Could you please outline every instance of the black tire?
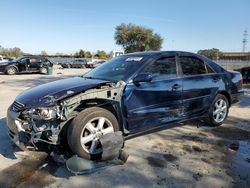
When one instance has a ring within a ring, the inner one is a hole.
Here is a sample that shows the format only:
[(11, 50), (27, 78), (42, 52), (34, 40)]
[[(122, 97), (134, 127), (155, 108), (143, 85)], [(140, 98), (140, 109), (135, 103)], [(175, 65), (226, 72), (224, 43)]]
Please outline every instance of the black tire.
[[(229, 109), (229, 103), (227, 97), (221, 94), (218, 94), (213, 101), (209, 109), (208, 116), (205, 120), (210, 126), (219, 126), (224, 123), (224, 122), (226, 119), (228, 115)], [(216, 119), (214, 113), (216, 109), (216, 103), (220, 102), (218, 101), (224, 101), (226, 106), (226, 108), (225, 106), (226, 111), (220, 121), (216, 121)]]
[(17, 73), (17, 69), (15, 67), (11, 66), (9, 67), (7, 67), (5, 72), (7, 73), (5, 74), (11, 75), (15, 75)]
[[(67, 138), (69, 146), (73, 153), (77, 154), (77, 155), (86, 159), (99, 159), (101, 156), (101, 152), (99, 153), (90, 153), (91, 145), (92, 147), (93, 141), (92, 140), (86, 143), (87, 146), (82, 146), (81, 142), (81, 138), (93, 135), (92, 133), (88, 131), (87, 127), (87, 123), (88, 123), (94, 119), (97, 118), (104, 118), (108, 120), (110, 127), (112, 124), (113, 130), (114, 131), (119, 131), (119, 127), (118, 122), (114, 114), (107, 110), (102, 108), (96, 107), (92, 107), (86, 109), (81, 112), (74, 118), (69, 126), (67, 134)], [(99, 150), (101, 150), (101, 147), (100, 142), (98, 146), (97, 144), (97, 149), (99, 146)], [(89, 149), (88, 147), (87, 149), (88, 145), (89, 143)], [(91, 123), (93, 126), (92, 121)], [(96, 127), (94, 128), (97, 128), (97, 124)]]

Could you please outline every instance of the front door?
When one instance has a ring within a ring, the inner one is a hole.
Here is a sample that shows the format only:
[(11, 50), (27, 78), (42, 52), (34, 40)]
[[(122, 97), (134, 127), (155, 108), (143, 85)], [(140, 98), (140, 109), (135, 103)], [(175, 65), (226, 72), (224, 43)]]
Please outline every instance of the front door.
[(151, 82), (142, 82), (138, 84), (130, 83), (127, 86), (124, 93), (124, 105), (126, 109), (127, 115), (127, 119), (129, 127), (130, 132), (137, 132), (147, 128), (152, 127), (169, 122), (174, 121), (180, 118), (182, 114), (182, 80), (177, 76), (176, 59), (175, 57), (164, 57), (157, 60), (146, 65), (144, 69), (139, 73), (148, 74), (152, 75), (153, 79)]
[(29, 69), (29, 59), (30, 61), (29, 57), (25, 57), (21, 59), (18, 61), (18, 70), (21, 72), (30, 70)]

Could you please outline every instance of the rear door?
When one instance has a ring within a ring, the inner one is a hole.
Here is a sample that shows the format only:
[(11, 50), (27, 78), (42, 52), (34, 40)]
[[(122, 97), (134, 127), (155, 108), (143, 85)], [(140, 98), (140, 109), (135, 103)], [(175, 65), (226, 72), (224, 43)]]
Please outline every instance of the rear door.
[(215, 73), (208, 65), (196, 56), (178, 56), (178, 62), (179, 66), (182, 73), (182, 80), (183, 90), (182, 94), (184, 115), (187, 116), (194, 116), (203, 113), (207, 111), (215, 95), (219, 88), (219, 83), (222, 81), (219, 74)]
[(143, 82), (138, 85), (136, 85), (133, 83), (128, 84), (125, 90), (124, 103), (125, 108), (126, 106), (128, 124), (131, 132), (135, 132), (168, 122), (174, 121), (180, 118), (182, 113), (182, 101), (181, 97), (182, 85), (182, 80), (177, 76), (176, 57), (174, 56), (163, 57), (147, 65), (140, 73), (145, 73), (153, 75), (153, 80), (150, 82)]
[(32, 57), (31, 56), (30, 61), (29, 71), (39, 71), (40, 70), (40, 66), (42, 62), (42, 59), (37, 57)]

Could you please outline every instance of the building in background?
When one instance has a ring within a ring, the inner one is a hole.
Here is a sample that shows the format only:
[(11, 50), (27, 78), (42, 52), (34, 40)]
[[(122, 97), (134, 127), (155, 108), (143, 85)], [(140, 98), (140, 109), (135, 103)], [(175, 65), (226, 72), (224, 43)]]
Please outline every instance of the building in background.
[(250, 52), (223, 52), (221, 58), (220, 56), (220, 60), (234, 60), (249, 61), (250, 59)]

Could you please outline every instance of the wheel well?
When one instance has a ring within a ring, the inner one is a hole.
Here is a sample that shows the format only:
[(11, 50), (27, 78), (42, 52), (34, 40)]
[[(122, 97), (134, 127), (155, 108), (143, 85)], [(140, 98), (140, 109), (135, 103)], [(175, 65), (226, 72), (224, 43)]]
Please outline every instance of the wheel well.
[(119, 121), (118, 115), (116, 109), (115, 110), (113, 101), (100, 99), (90, 99), (85, 101), (76, 108), (76, 111), (80, 112), (81, 111), (87, 108), (92, 107), (98, 107), (103, 108), (109, 111), (114, 114), (114, 115), (117, 119)]
[[(83, 110), (87, 108), (94, 107), (98, 107), (103, 108), (109, 111), (114, 114), (114, 115), (119, 123), (120, 123), (120, 120), (118, 115), (114, 107), (111, 102), (113, 101), (98, 99), (90, 99), (92, 100), (87, 100), (80, 104), (80, 105), (73, 111), (79, 113)], [(67, 131), (68, 127), (73, 119), (72, 117), (66, 124), (65, 124), (59, 134), (60, 134), (60, 137), (66, 138), (67, 136)]]
[(231, 106), (231, 97), (229, 93), (225, 91), (221, 91), (220, 93), (219, 91), (219, 94), (224, 95), (227, 99), (229, 103), (229, 106)]

